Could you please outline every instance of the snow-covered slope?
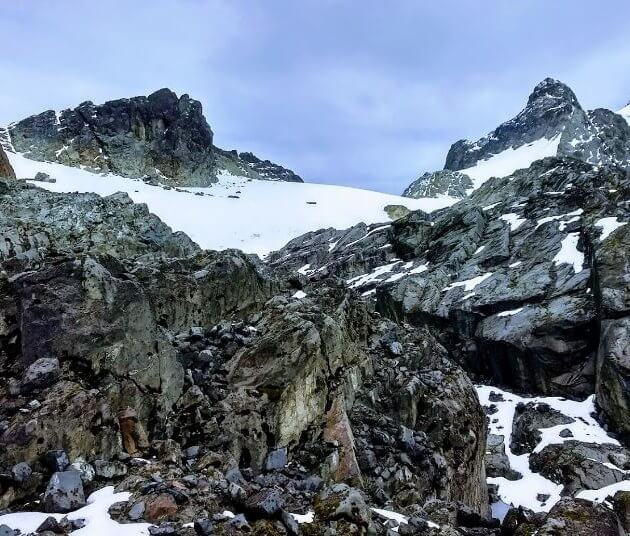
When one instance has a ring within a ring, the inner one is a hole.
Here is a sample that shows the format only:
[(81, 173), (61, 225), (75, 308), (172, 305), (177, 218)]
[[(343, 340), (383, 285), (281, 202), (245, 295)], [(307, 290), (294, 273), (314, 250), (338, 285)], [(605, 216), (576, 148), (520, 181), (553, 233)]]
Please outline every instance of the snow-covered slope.
[(630, 124), (630, 102), (629, 104), (617, 112), (620, 115)]
[(560, 140), (560, 134), (550, 139), (542, 138), (531, 143), (515, 148), (511, 147), (502, 152), (495, 154), (484, 160), (481, 160), (471, 167), (458, 171), (468, 176), (472, 179), (473, 187), (469, 192), (480, 187), (485, 181), (492, 177), (504, 177), (510, 175), (519, 169), (528, 168), (534, 161), (557, 154)]
[(236, 248), (263, 256), (281, 247), (291, 239), (307, 232), (330, 227), (345, 229), (360, 222), (373, 223), (389, 221), (383, 207), (390, 205), (403, 205), (411, 210), (420, 209), (429, 212), (454, 204), (458, 199), (444, 196), (439, 198), (411, 199), (377, 192), (346, 187), (320, 184), (260, 181), (231, 175), (222, 175), (217, 183), (205, 188), (166, 189), (160, 186), (152, 186), (141, 181), (113, 175), (98, 175), (85, 170), (54, 163), (30, 160), (17, 153), (7, 153), (18, 178), (33, 178), (37, 172), (44, 172), (56, 179), (55, 183), (36, 182), (38, 186), (57, 192), (93, 192), (104, 196), (120, 191), (127, 192), (134, 201), (146, 203), (150, 210), (176, 231), (184, 231), (203, 248), (216, 250)]

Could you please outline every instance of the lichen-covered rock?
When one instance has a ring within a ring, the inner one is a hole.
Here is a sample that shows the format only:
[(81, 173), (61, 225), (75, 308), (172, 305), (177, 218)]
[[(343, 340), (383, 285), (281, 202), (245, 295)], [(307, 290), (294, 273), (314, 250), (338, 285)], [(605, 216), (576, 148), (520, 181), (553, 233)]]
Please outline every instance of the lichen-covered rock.
[(534, 532), (538, 536), (570, 536), (579, 534), (581, 536), (619, 536), (618, 523), (613, 511), (602, 505), (585, 500), (565, 498), (556, 504), (550, 511), (541, 527)]

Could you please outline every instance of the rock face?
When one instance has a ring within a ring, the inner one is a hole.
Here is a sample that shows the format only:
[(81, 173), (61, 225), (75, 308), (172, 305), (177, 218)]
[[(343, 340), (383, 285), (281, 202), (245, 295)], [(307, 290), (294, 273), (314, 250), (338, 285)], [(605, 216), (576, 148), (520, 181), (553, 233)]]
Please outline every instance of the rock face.
[(619, 335), (599, 340), (599, 319), (622, 314), (627, 308), (625, 281), (628, 272), (623, 241), (630, 228), (624, 224), (630, 219), (626, 203), (629, 185), (626, 173), (618, 168), (598, 168), (573, 159), (549, 158), (505, 178), (491, 179), (466, 199), (451, 208), (428, 215), (416, 211), (387, 226), (357, 226), (342, 233), (325, 230), (297, 238), (268, 260), (295, 275), (299, 269), (313, 282), (336, 274), (366, 296), (373, 296), (377, 310), (394, 319), (443, 329), (443, 339), (465, 368), (490, 380), (528, 392), (585, 397), (594, 391), (598, 356), (601, 370), (617, 379), (616, 392), (608, 381), (609, 393), (600, 404), (612, 418), (614, 410), (607, 410), (607, 399), (618, 409), (617, 422), (623, 421), (626, 388), (621, 387), (624, 375), (622, 342), (609, 351), (607, 345), (623, 339)]
[[(462, 198), (472, 185), (466, 170), (473, 167), (504, 151), (520, 149), (535, 143), (545, 144), (552, 139), (555, 150), (542, 155), (575, 158), (594, 165), (614, 165), (626, 168), (630, 166), (630, 126), (623, 116), (601, 108), (585, 112), (570, 88), (559, 81), (548, 78), (537, 85), (529, 97), (526, 106), (517, 116), (502, 124), (484, 137), (476, 141), (460, 140), (452, 145), (447, 155), (444, 170), (425, 174), (410, 185), (402, 195), (410, 197), (437, 197), (444, 194)], [(517, 167), (526, 167), (539, 157), (533, 150), (530, 162), (523, 162)], [(500, 173), (499, 167), (494, 173)]]
[(218, 149), (213, 144), (213, 133), (202, 113), (201, 103), (185, 95), (179, 96), (167, 89), (161, 89), (150, 95), (110, 101), (100, 105), (87, 101), (72, 109), (68, 109), (58, 113), (52, 110), (30, 117), (11, 125), (8, 129), (8, 138), (14, 149), (35, 160), (55, 161), (66, 165), (83, 166), (93, 171), (110, 172), (128, 177), (153, 179), (165, 184), (203, 186), (215, 181), (218, 175), (226, 172), (263, 180), (287, 180), (301, 182), (301, 178), (289, 170), (267, 161), (262, 161), (250, 153), (239, 154)]
[[(387, 321), (333, 276), (322, 280), (302, 299), (292, 297), (301, 282), (281, 268), (235, 251), (203, 252), (182, 233), (174, 233), (141, 205), (135, 205), (123, 194), (103, 198), (88, 194), (56, 194), (19, 181), (0, 182), (1, 254), (0, 348), (1, 404), (0, 467), (29, 463), (29, 486), (12, 477), (10, 487), (0, 481), (2, 506), (13, 507), (33, 496), (54, 470), (61, 484), (67, 472), (89, 489), (125, 479), (125, 487), (138, 495), (127, 515), (161, 524), (202, 514), (209, 505), (248, 512), (249, 523), (293, 528), (287, 508), (309, 509), (321, 492), (332, 501), (331, 487), (339, 484), (361, 487), (364, 503), (408, 508), (435, 499), (460, 502), (485, 519), (488, 503), (484, 463), (486, 420), (470, 380), (430, 331)], [(369, 512), (356, 518), (353, 506), (360, 496), (354, 492), (340, 502), (334, 514), (322, 509), (320, 523), (344, 523), (373, 526)], [(155, 456), (160, 467), (181, 484), (147, 485), (145, 477), (157, 468), (134, 461), (140, 456)], [(51, 511), (66, 508), (58, 503), (60, 483), (50, 490)]]

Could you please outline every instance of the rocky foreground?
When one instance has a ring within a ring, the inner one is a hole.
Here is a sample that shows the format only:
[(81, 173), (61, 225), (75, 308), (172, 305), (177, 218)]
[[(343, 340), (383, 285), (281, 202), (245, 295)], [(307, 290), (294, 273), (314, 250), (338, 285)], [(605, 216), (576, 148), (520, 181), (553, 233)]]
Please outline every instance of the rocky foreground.
[[(0, 535), (11, 535), (18, 524), (26, 534), (90, 534), (98, 519), (124, 534), (387, 535), (618, 535), (630, 530), (629, 452), (630, 228), (630, 176), (615, 163), (595, 165), (570, 157), (551, 157), (506, 177), (492, 178), (458, 204), (431, 214), (413, 211), (388, 224), (322, 230), (298, 237), (263, 261), (235, 250), (205, 251), (122, 193), (109, 196), (53, 193), (13, 178), (8, 167), (0, 184), (0, 500)], [(44, 511), (27, 523), (20, 511)]]

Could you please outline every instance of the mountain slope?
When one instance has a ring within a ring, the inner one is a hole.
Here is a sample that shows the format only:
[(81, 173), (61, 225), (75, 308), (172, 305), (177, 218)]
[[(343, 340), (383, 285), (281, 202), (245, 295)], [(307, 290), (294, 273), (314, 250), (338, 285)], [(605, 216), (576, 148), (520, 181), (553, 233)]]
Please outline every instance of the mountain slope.
[(50, 110), (12, 124), (3, 133), (5, 148), (10, 148), (32, 159), (57, 162), (67, 165), (83, 167), (96, 172), (110, 172), (133, 178), (143, 177), (162, 183), (175, 185), (204, 186), (213, 182), (224, 171), (257, 179), (303, 182), (298, 175), (276, 164), (258, 159), (253, 154), (219, 149), (213, 143), (213, 133), (202, 112), (202, 104), (186, 95), (179, 96), (167, 89), (161, 89), (149, 95), (111, 101), (98, 105), (88, 101), (75, 108), (57, 112)]
[(94, 192), (104, 196), (120, 191), (127, 192), (134, 201), (146, 203), (151, 211), (156, 214), (175, 230), (184, 231), (203, 248), (219, 250), (234, 248), (263, 256), (272, 251), (280, 248), (291, 239), (307, 232), (330, 227), (344, 229), (360, 222), (375, 223), (389, 220), (384, 208), (389, 205), (402, 205), (411, 210), (433, 211), (453, 204), (458, 200), (450, 197), (435, 199), (410, 199), (371, 191), (332, 185), (256, 180), (223, 172), (217, 178), (217, 182), (207, 187), (178, 189), (156, 185), (111, 174), (103, 176), (79, 168), (31, 160), (20, 154), (7, 153), (18, 178), (32, 178), (39, 172), (47, 173), (56, 183), (40, 183), (45, 188), (59, 192)]
[(564, 156), (578, 159), (591, 164), (630, 167), (630, 126), (621, 115), (605, 109), (585, 111), (570, 88), (559, 81), (547, 78), (535, 87), (525, 107), (517, 116), (502, 124), (493, 131), (477, 141), (460, 140), (452, 145), (447, 155), (444, 171), (425, 174), (410, 185), (403, 195), (412, 196), (428, 192), (435, 196), (453, 190), (453, 180), (457, 190), (462, 182), (461, 175), (454, 175), (452, 181), (444, 181), (444, 173), (457, 172), (468, 177), (472, 184), (467, 193), (480, 186), (491, 177), (508, 176), (517, 170), (526, 168), (536, 160), (551, 156)]

